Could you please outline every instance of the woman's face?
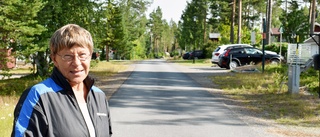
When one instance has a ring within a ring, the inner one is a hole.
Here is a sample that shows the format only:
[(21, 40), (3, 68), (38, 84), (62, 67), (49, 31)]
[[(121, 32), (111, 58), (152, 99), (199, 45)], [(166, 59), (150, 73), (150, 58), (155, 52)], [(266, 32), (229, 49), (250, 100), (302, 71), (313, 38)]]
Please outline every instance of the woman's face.
[(85, 47), (81, 47), (76, 45), (71, 48), (70, 49), (66, 48), (58, 52), (52, 59), (55, 65), (66, 79), (68, 80), (71, 85), (75, 85), (81, 83), (87, 76), (89, 72), (91, 57), (91, 55), (89, 49)]

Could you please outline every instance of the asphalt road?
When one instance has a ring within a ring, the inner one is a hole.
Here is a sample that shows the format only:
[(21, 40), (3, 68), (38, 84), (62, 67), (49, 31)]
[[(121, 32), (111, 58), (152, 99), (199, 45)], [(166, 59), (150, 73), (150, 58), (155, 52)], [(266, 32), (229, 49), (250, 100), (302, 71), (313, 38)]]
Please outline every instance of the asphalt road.
[(111, 118), (113, 130), (113, 137), (265, 137), (267, 134), (257, 130), (242, 120), (222, 102), (207, 91), (207, 89), (202, 87), (187, 75), (163, 60), (152, 60), (140, 62), (136, 65), (134, 70), (128, 78), (113, 96), (109, 99), (111, 114)]

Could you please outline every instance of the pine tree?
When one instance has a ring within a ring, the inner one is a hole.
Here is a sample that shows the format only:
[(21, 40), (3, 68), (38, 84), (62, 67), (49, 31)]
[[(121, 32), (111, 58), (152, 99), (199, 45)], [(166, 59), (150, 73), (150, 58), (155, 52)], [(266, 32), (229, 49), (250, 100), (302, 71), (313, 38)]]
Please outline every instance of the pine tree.
[(45, 4), (42, 0), (33, 0), (29, 1), (19, 0), (1, 0), (0, 3), (0, 48), (2, 49), (13, 48), (13, 51), (15, 51), (18, 58), (28, 59), (26, 52), (30, 48), (34, 48), (38, 47), (38, 44), (34, 42), (36, 35), (40, 35), (45, 29), (36, 19), (38, 12), (42, 9)]

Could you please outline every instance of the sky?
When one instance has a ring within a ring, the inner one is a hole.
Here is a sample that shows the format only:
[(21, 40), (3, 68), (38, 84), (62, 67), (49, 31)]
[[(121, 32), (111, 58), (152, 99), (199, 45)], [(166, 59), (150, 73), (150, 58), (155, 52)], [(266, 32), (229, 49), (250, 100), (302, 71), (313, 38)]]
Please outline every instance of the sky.
[(187, 1), (191, 2), (190, 1), (192, 0), (153, 0), (153, 4), (149, 7), (146, 13), (147, 18), (149, 18), (149, 14), (154, 10), (155, 11), (158, 6), (161, 8), (163, 16), (163, 19), (166, 19), (168, 23), (169, 21), (170, 23), (171, 18), (174, 22), (178, 23), (182, 14), (183, 10), (185, 10), (186, 4), (187, 6)]

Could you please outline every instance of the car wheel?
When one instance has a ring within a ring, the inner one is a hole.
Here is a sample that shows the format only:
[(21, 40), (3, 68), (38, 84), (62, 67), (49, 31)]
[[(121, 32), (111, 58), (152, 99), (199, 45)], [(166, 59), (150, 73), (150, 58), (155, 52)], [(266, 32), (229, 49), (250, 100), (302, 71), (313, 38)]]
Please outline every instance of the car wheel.
[(273, 61), (272, 59), (270, 63), (274, 65), (277, 65), (281, 62), (279, 60), (275, 59), (273, 59)]
[(229, 68), (232, 69), (233, 69), (239, 66), (237, 62), (235, 61), (231, 61), (229, 64)]

